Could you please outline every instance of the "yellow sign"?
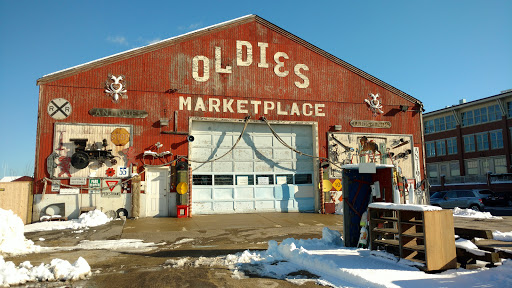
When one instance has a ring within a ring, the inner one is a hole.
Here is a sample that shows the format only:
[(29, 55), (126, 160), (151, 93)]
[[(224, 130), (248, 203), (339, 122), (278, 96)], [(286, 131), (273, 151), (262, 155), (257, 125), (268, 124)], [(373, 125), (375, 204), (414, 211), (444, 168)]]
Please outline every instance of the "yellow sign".
[[(327, 192), (331, 190), (333, 186), (332, 187), (332, 183), (328, 180), (324, 180), (322, 181), (323, 185), (323, 192)], [(320, 182), (319, 184), (319, 189), (320, 187)]]
[(127, 144), (129, 142), (130, 138), (130, 134), (126, 129), (122, 128), (116, 128), (111, 134), (111, 140), (114, 145), (119, 146), (123, 146)]
[(182, 194), (186, 194), (188, 191), (188, 184), (184, 182), (180, 182), (177, 186), (176, 191), (177, 189), (177, 193)]
[(338, 191), (340, 191), (342, 188), (342, 183), (340, 179), (336, 179), (333, 183), (332, 186)]

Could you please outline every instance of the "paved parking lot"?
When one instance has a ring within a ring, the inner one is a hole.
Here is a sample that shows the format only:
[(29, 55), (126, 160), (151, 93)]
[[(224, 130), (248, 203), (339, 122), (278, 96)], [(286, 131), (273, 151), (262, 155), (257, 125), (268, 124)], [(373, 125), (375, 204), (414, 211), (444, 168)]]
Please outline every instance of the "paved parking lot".
[[(340, 215), (326, 215), (302, 213), (262, 213), (257, 214), (205, 215), (182, 219), (172, 218), (145, 218), (113, 221), (105, 225), (92, 228), (82, 234), (77, 234), (70, 230), (27, 233), (26, 237), (41, 246), (72, 246), (85, 239), (94, 240), (142, 239), (146, 242), (160, 243), (157, 249), (147, 252), (135, 252), (104, 250), (78, 250), (33, 254), (5, 259), (17, 263), (29, 260), (34, 265), (44, 262), (49, 263), (51, 259), (58, 258), (74, 262), (80, 256), (86, 259), (94, 272), (90, 279), (65, 284), (70, 287), (111, 287), (115, 286), (126, 287), (297, 287), (283, 280), (260, 278), (250, 278), (241, 280), (233, 279), (231, 272), (227, 267), (213, 266), (185, 267), (178, 269), (166, 269), (165, 262), (170, 259), (214, 257), (241, 252), (248, 249), (252, 250), (267, 249), (268, 240), (281, 241), (290, 237), (298, 239), (321, 238), (324, 227), (342, 232), (344, 218)], [(504, 216), (503, 219), (478, 219), (454, 217), (455, 227), (461, 227), (487, 229), (505, 232), (512, 231), (512, 216)], [(30, 284), (30, 287), (62, 287), (62, 283)], [(509, 242), (501, 242), (502, 248), (511, 249)], [(311, 283), (306, 283), (303, 287), (319, 287)], [(38, 238), (46, 238), (43, 242)]]

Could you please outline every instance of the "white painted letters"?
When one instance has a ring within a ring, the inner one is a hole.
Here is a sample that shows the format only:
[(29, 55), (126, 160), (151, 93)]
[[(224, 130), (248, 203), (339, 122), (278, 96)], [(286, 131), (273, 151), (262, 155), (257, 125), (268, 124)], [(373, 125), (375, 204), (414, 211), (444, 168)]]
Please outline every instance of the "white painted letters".
[(218, 73), (232, 73), (232, 67), (230, 66), (226, 66), (226, 68), (222, 68), (221, 57), (222, 59), (222, 52), (220, 47), (215, 47), (215, 71)]
[(281, 62), (280, 59), (281, 57), (285, 59), (289, 59), (288, 55), (286, 53), (282, 52), (278, 52), (274, 55), (274, 59), (276, 63), (276, 65), (274, 68), (274, 72), (277, 76), (281, 77), (285, 77), (288, 75), (289, 71), (285, 70), (284, 71), (280, 71), (281, 67), (284, 68), (284, 62)]
[[(192, 69), (192, 74), (194, 79), (199, 82), (204, 82), (208, 80), (209, 78), (209, 60), (207, 57), (198, 55), (193, 58)], [(201, 78), (199, 75), (199, 61), (203, 61), (203, 75)]]
[[(194, 98), (195, 103), (193, 111), (198, 112), (216, 112), (248, 114), (252, 114), (259, 115), (262, 106), (262, 111), (264, 115), (271, 114), (274, 110), (277, 115), (304, 116), (325, 117), (324, 109), (326, 104), (314, 104), (306, 102), (307, 103), (299, 104), (293, 102), (288, 105), (279, 101), (275, 102), (271, 101), (243, 100), (244, 99), (236, 100), (227, 98), (220, 100), (222, 99), (211, 97), (206, 100), (199, 96)], [(192, 97), (179, 96), (179, 110), (185, 110), (192, 111)]]
[(304, 64), (297, 64), (296, 66), (295, 64), (294, 70), (295, 74), (303, 80), (303, 82), (301, 83), (297, 81), (294, 82), (297, 87), (300, 88), (307, 88), (309, 85), (309, 79), (299, 71), (302, 69), (306, 71), (309, 71), (309, 67)]
[[(248, 67), (253, 65), (254, 59), (253, 45), (250, 41), (236, 40), (236, 67)], [(192, 63), (192, 78), (198, 82), (207, 82), (210, 78), (210, 60), (207, 56), (199, 55), (193, 58)], [(274, 69), (274, 73), (279, 77), (286, 77), (290, 74), (285, 65), (285, 60), (291, 59), (286, 52), (276, 51), (273, 56), (275, 62)], [(305, 64), (296, 64), (294, 67), (294, 74), (301, 79), (298, 81), (294, 81), (295, 86), (301, 89), (309, 87), (310, 81), (308, 77), (304, 73), (304, 71), (309, 71), (309, 67)], [(222, 63), (222, 47), (215, 46), (215, 63), (214, 67), (216, 73), (231, 74), (233, 73), (233, 67)], [(267, 51), (269, 48), (269, 43), (257, 42), (259, 49), (259, 61), (256, 66), (259, 68), (269, 68), (270, 64), (267, 61)], [(198, 62), (202, 62), (203, 74), (201, 77), (199, 74), (201, 64)], [(231, 59), (228, 54), (228, 57), (223, 59)], [(233, 51), (229, 50), (226, 52), (229, 53)], [(235, 61), (227, 60), (231, 62)]]
[(260, 62), (258, 63), (258, 67), (263, 68), (268, 68), (269, 66), (269, 65), (266, 61), (266, 48), (268, 47), (268, 43), (258, 42), (258, 46), (260, 47)]
[[(247, 41), (242, 41), (238, 40), (236, 41), (237, 47), (237, 66), (249, 66), (251, 65), (253, 60), (252, 49), (252, 45)], [(247, 50), (247, 55), (246, 60), (243, 60), (243, 47), (245, 46)]]

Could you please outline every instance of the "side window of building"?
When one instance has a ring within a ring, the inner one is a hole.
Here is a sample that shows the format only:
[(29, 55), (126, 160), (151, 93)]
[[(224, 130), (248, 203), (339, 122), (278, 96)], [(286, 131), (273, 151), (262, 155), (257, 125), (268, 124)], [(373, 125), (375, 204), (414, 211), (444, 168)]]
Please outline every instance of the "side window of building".
[(435, 149), (435, 142), (433, 141), (429, 142), (426, 142), (426, 156), (429, 157), (434, 157), (436, 156)]
[(494, 149), (499, 149), (503, 148), (503, 140), (502, 131), (500, 130), (497, 130), (489, 132), (491, 140), (491, 148)]
[(436, 150), (437, 156), (442, 156), (446, 155), (446, 151), (445, 140), (443, 139), (444, 140), (439, 140), (435, 141), (436, 145)]
[(450, 176), (460, 176), (460, 167), (458, 162), (451, 162), (450, 165)]
[(479, 133), (481, 134), (476, 134), (477, 150), (480, 151), (489, 150), (489, 146), (488, 133)]
[(475, 150), (475, 141), (474, 134), (470, 134), (472, 135), (467, 135), (463, 136), (464, 146), (464, 152), (474, 152)]
[(462, 125), (463, 127), (470, 126), (474, 124), (474, 120), (473, 111), (469, 111), (465, 112), (462, 112), (461, 115), (462, 121)]
[(501, 158), (495, 158), (494, 161), (494, 167), (495, 173), (499, 174), (503, 173), (507, 173), (507, 169), (506, 160), (504, 157), (499, 157)]
[(501, 111), (498, 105), (493, 105), (488, 107), (488, 113), (489, 121), (493, 121), (500, 120), (501, 118)]
[(446, 126), (446, 130), (454, 129), (456, 128), (456, 124), (455, 119), (453, 115), (449, 115), (451, 116), (446, 116), (445, 118)]
[(437, 164), (427, 164), (427, 173), (429, 178), (436, 178), (437, 180), (438, 174)]
[(479, 175), (479, 169), (478, 160), (466, 160), (466, 175)]
[(457, 142), (455, 137), (453, 138), (449, 138), (445, 141), (447, 141), (447, 149), (448, 155), (452, 155), (457, 154)]
[(512, 101), (508, 102), (507, 103), (507, 111), (508, 115), (507, 115), (510, 119), (512, 116)]
[(434, 121), (432, 120), (427, 120), (429, 121), (425, 121), (424, 124), (425, 134), (429, 134), (434, 132)]

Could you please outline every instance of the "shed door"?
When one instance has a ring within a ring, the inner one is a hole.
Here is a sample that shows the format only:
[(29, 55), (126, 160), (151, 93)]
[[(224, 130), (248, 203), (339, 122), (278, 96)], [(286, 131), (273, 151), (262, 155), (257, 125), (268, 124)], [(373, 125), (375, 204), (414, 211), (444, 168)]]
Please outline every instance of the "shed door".
[(164, 217), (169, 216), (169, 204), (168, 200), (169, 196), (168, 190), (169, 184), (169, 173), (168, 169), (148, 169), (146, 173), (147, 173), (147, 178), (146, 205), (146, 209), (147, 217)]
[[(234, 150), (221, 159), (207, 163), (200, 163), (192, 162), (193, 185), (192, 190), (192, 210), (198, 214), (267, 212), (314, 211), (313, 158), (299, 155), (284, 146), (275, 138), (266, 124), (249, 123), (243, 137)], [(195, 137), (195, 141), (190, 143), (190, 159), (202, 161), (218, 158), (229, 151), (236, 142), (243, 128), (243, 123), (193, 121), (191, 130), (191, 134)], [(287, 144), (306, 154), (314, 155), (313, 147), (312, 126), (308, 125), (271, 125), (274, 129)]]

